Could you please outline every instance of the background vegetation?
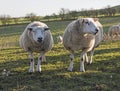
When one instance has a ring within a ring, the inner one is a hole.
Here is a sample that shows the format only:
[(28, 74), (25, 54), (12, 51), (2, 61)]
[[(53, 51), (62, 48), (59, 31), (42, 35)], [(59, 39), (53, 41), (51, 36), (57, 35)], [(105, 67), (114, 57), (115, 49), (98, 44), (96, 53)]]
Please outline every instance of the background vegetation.
[(55, 13), (54, 13), (50, 15), (42, 16), (38, 16), (34, 13), (33, 12), (31, 13), (26, 14), (26, 16), (24, 17), (19, 17), (15, 18), (17, 17), (12, 17), (9, 15), (0, 15), (0, 25), (8, 25), (15, 24), (28, 23), (30, 22), (39, 20), (44, 21), (53, 21), (57, 20), (55, 21), (60, 20), (69, 20), (76, 19), (80, 17), (107, 17), (116, 16), (120, 16), (120, 5), (113, 7), (112, 7), (109, 5), (104, 8), (102, 9), (94, 9), (92, 8), (88, 10), (83, 8), (83, 9), (76, 11), (78, 10), (74, 10), (72, 11), (68, 9), (62, 8), (59, 10), (57, 14)]

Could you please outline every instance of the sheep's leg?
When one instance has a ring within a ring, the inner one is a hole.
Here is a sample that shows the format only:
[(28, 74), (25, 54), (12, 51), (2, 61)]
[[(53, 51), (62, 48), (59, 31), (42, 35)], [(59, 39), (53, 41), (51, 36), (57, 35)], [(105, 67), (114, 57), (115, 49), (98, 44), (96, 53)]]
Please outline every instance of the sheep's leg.
[(80, 70), (81, 72), (85, 72), (84, 66), (85, 58), (85, 54), (87, 53), (83, 52), (81, 54), (81, 59), (80, 66)]
[(44, 62), (46, 62), (46, 58), (44, 54), (42, 57), (42, 62), (46, 63)]
[(88, 57), (86, 52), (84, 56), (85, 56), (85, 60), (88, 64)]
[(44, 52), (40, 53), (39, 58), (38, 56), (38, 61), (36, 69), (36, 71), (41, 72), (41, 62), (43, 58), (42, 58), (44, 54), (42, 53)]
[(94, 53), (94, 48), (90, 53), (89, 64), (93, 63), (92, 62), (93, 55)]
[(74, 55), (74, 53), (71, 53), (70, 56), (70, 63), (68, 69), (70, 71), (72, 71), (73, 67)]
[(29, 72), (34, 72), (34, 57), (32, 52), (31, 51), (29, 55), (30, 59), (30, 67)]

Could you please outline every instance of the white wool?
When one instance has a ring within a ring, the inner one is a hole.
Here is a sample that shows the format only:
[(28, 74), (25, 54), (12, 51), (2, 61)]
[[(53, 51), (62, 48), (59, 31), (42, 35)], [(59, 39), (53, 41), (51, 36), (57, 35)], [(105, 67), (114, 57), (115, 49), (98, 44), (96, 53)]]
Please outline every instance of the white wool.
[(28, 25), (22, 34), (20, 38), (20, 45), (25, 51), (29, 51), (29, 47), (31, 50), (31, 51), (36, 52), (40, 52), (42, 48), (46, 51), (48, 51), (52, 48), (53, 44), (53, 40), (52, 36), (50, 32), (50, 30), (46, 31), (45, 32), (45, 36), (44, 43), (38, 44), (31, 38), (33, 36), (30, 36), (28, 32), (29, 32), (28, 28), (35, 27), (35, 26), (48, 27), (47, 25), (41, 22), (40, 22), (34, 21), (36, 22), (33, 22), (29, 24)]
[[(24, 50), (29, 52), (30, 62), (30, 67), (29, 72), (34, 72), (34, 59), (33, 52), (41, 53), (40, 54), (38, 58), (38, 61), (36, 69), (36, 71), (41, 72), (41, 61), (46, 61), (45, 54), (47, 52), (52, 49), (53, 45), (53, 38), (49, 29), (47, 25), (41, 22), (36, 21), (34, 22), (33, 22), (29, 24), (28, 25), (20, 37), (20, 41), (19, 39), (20, 45)], [(35, 38), (37, 39), (39, 40), (35, 40)], [(34, 35), (36, 34), (37, 36)], [(40, 36), (37, 35), (39, 34)]]
[(112, 38), (116, 36), (120, 36), (120, 25), (118, 24), (119, 25), (114, 25), (109, 27), (108, 34), (108, 36)]
[[(63, 44), (66, 49), (70, 51), (71, 55), (70, 56), (70, 66), (69, 64), (68, 70), (72, 71), (73, 67), (74, 53), (75, 49), (76, 50), (82, 49), (81, 58), (80, 72), (81, 71), (85, 71), (84, 66), (84, 62), (86, 58), (85, 56), (87, 52), (95, 50), (93, 49), (98, 46), (98, 44), (102, 41), (103, 33), (102, 25), (99, 23), (98, 19), (94, 18), (96, 19), (90, 18), (82, 18), (84, 19), (79, 19), (72, 22), (67, 26), (64, 32), (63, 37)], [(96, 35), (95, 36), (95, 31), (96, 31), (99, 30)]]

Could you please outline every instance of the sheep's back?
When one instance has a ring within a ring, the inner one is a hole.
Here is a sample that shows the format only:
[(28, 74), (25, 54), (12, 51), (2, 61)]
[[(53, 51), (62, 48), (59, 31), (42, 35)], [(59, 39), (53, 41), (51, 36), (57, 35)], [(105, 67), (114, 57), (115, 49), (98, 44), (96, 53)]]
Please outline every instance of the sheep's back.
[(68, 50), (72, 50), (87, 49), (89, 51), (93, 48), (95, 41), (95, 36), (91, 35), (93, 34), (80, 35), (76, 29), (78, 28), (74, 28), (77, 26), (74, 26), (74, 22), (73, 22), (69, 24), (65, 30), (63, 36), (63, 43), (64, 47)]

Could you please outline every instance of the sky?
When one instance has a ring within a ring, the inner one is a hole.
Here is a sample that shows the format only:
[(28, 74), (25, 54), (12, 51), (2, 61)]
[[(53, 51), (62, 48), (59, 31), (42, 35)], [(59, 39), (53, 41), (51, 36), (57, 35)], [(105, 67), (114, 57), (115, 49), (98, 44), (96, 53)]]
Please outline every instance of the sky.
[(0, 0), (0, 15), (10, 15), (12, 17), (23, 17), (30, 13), (33, 13), (39, 16), (41, 16), (50, 15), (54, 13), (58, 14), (58, 12), (59, 12), (61, 8), (63, 8), (71, 10), (76, 10), (78, 11), (82, 9), (91, 9), (91, 8), (95, 9), (99, 9), (107, 7), (108, 5), (112, 6), (110, 7), (120, 5), (120, 0)]

